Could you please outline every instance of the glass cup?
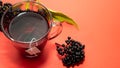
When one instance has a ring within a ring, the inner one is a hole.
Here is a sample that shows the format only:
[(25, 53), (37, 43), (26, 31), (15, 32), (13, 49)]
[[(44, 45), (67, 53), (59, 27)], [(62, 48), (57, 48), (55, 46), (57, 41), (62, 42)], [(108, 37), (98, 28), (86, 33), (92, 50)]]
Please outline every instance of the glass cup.
[(13, 43), (13, 44), (19, 51), (21, 53), (26, 57), (32, 58), (34, 57), (38, 57), (44, 48), (44, 45), (45, 47), (47, 41), (54, 38), (60, 34), (62, 30), (62, 26), (61, 23), (57, 22), (54, 22), (52, 16), (52, 15), (46, 7), (40, 3), (38, 3), (34, 1), (23, 1), (15, 4), (7, 10), (5, 12), (2, 17), (1, 22), (1, 27), (2, 31), (8, 39), (10, 39)]

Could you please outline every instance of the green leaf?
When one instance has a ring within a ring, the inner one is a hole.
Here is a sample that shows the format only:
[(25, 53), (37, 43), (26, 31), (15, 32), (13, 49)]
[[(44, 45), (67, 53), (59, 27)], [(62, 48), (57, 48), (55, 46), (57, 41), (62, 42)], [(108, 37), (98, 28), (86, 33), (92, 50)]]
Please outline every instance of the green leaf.
[[(69, 24), (74, 25), (78, 30), (79, 28), (77, 24), (73, 19), (62, 13), (54, 11), (50, 9), (48, 10), (50, 11), (52, 15), (54, 20), (57, 21), (61, 22), (61, 23), (65, 22)], [(39, 3), (40, 3), (40, 0), (33, 0), (35, 1)]]
[(30, 1), (26, 2), (26, 6), (25, 7), (27, 11), (30, 7), (30, 2), (28, 2)]
[(23, 5), (21, 3), (17, 3), (19, 4), (14, 4), (16, 5), (12, 6), (12, 9), (15, 9)]
[(52, 15), (54, 20), (57, 21), (61, 22), (61, 23), (65, 22), (69, 24), (74, 25), (78, 30), (79, 28), (77, 24), (73, 19), (62, 13), (51, 10), (48, 11), (50, 11)]

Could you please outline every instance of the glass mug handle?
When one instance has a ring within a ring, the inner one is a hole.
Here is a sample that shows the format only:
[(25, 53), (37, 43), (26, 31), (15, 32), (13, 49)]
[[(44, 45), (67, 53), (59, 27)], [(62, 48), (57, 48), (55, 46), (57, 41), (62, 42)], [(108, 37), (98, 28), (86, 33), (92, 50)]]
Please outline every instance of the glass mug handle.
[(62, 28), (62, 23), (53, 21), (51, 25), (52, 25), (52, 26), (51, 30), (48, 36), (49, 41), (50, 40), (58, 36), (62, 31), (63, 27)]

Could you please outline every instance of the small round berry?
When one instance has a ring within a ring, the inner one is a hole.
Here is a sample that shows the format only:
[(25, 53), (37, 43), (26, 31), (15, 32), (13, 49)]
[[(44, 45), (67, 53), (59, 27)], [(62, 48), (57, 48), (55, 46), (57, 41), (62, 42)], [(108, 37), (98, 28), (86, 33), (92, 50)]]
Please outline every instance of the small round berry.
[(60, 51), (58, 51), (59, 54), (63, 56), (64, 54), (64, 52)]
[(70, 38), (72, 37), (68, 36), (68, 40), (72, 39)]
[(75, 49), (79, 48), (77, 46), (73, 46), (74, 50)]
[(72, 63), (70, 60), (67, 64), (67, 66), (70, 66)]
[(60, 48), (57, 48), (58, 51), (62, 51), (64, 49)]
[(10, 3), (4, 3), (3, 7), (4, 6), (6, 6), (8, 8), (12, 6), (12, 4)]
[(86, 56), (82, 55), (81, 54), (81, 58), (84, 58)]
[(65, 41), (68, 46), (70, 44), (70, 40), (67, 40)]
[(83, 45), (82, 48), (83, 50), (85, 47), (85, 45)]
[(76, 63), (81, 61), (81, 58), (77, 58), (76, 61)]
[(81, 45), (77, 42), (76, 41), (74, 45), (76, 46), (80, 46)]
[(64, 52), (68, 51), (67, 50), (66, 46), (65, 48), (64, 46)]
[(80, 52), (76, 52), (76, 55), (80, 55), (81, 53)]
[(67, 62), (65, 58), (62, 59), (63, 64), (67, 63)]
[(2, 6), (1, 8), (2, 9), (0, 10), (4, 12), (7, 8), (6, 6)]
[(84, 55), (85, 53), (82, 49), (81, 51), (81, 55)]
[(56, 43), (55, 44), (58, 49), (60, 46), (60, 44)]
[(62, 44), (62, 47), (65, 47), (65, 44)]
[(0, 6), (2, 6), (3, 2), (1, 0), (0, 2)]

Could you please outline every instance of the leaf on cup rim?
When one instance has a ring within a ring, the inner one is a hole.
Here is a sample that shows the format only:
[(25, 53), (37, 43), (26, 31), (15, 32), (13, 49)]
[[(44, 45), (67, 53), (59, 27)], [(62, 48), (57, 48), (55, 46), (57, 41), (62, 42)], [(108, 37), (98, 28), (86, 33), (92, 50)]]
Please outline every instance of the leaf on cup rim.
[(21, 6), (22, 4), (20, 2), (19, 4), (15, 4), (12, 8), (12, 9), (16, 9), (16, 8)]
[[(74, 25), (78, 30), (79, 28), (76, 22), (71, 18), (64, 14), (60, 12), (52, 11), (54, 10), (49, 9), (49, 10), (53, 17), (54, 21), (59, 21), (61, 23), (65, 22), (69, 24)], [(39, 4), (40, 0), (39, 0), (32, 0), (38, 2)]]
[(77, 24), (73, 19), (64, 14), (60, 12), (52, 11), (54, 10), (49, 10), (52, 15), (54, 20), (57, 21), (61, 22), (61, 23), (65, 22), (69, 24), (74, 25), (78, 30), (79, 28)]
[(30, 6), (30, 2), (28, 2), (30, 1), (26, 2), (25, 8), (27, 9), (25, 10), (29, 10)]

